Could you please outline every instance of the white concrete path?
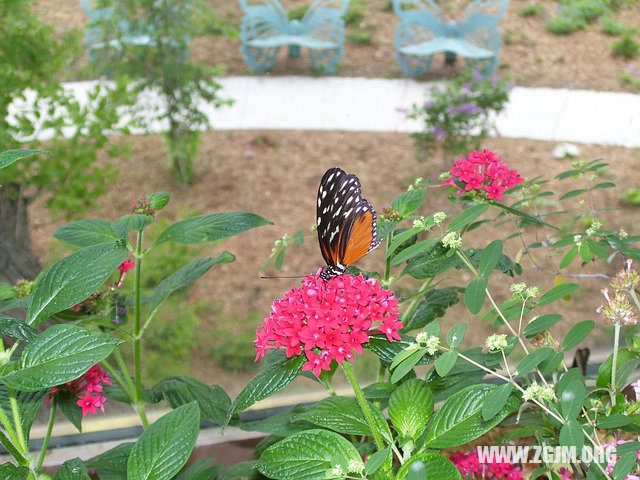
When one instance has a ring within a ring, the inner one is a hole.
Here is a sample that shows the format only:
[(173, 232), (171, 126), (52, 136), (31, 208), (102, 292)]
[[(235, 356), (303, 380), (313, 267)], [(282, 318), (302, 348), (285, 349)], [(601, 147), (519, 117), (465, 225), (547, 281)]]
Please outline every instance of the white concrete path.
[[(321, 78), (292, 76), (282, 77), (267, 77), (226, 77), (219, 80), (223, 87), (222, 96), (235, 100), (234, 105), (217, 110), (207, 105), (202, 105), (215, 129), (233, 130), (242, 129), (275, 129), (330, 130), (384, 132), (410, 132), (420, 130), (421, 124), (407, 119), (403, 111), (414, 103), (423, 103), (430, 84), (404, 79), (382, 79), (325, 77)], [(559, 141), (568, 141), (634, 147), (640, 146), (640, 94), (559, 89), (517, 87), (512, 91), (507, 109), (497, 118), (497, 126), (500, 136)], [(75, 82), (65, 84), (83, 99), (96, 82)], [(152, 131), (161, 131), (165, 128), (161, 123), (152, 127)], [(47, 139), (47, 132), (40, 132), (39, 137)], [(146, 100), (152, 103), (158, 99), (151, 96)]]

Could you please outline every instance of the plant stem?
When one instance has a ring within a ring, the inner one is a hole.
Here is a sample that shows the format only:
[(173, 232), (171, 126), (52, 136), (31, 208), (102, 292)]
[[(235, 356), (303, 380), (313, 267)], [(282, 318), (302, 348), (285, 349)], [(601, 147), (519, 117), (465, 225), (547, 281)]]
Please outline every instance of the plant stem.
[(112, 365), (105, 360), (101, 362), (111, 377), (116, 380), (116, 381), (121, 387), (125, 392), (131, 401), (134, 402), (135, 400), (135, 388), (132, 389), (118, 373)]
[(16, 396), (16, 392), (11, 388), (7, 386), (9, 398), (12, 411), (15, 430), (19, 444), (22, 448), (23, 452), (28, 452), (29, 450), (25, 440), (24, 434), (21, 421), (19, 409)]
[(135, 387), (127, 366), (119, 350), (120, 349), (115, 349), (113, 354), (125, 380), (129, 386), (132, 393), (135, 392)]
[(20, 451), (4, 433), (4, 432), (0, 431), (0, 442), (20, 465), (24, 465), (25, 466), (29, 464), (29, 462), (25, 455)]
[(619, 323), (614, 323), (614, 339), (613, 354), (611, 376), (611, 396), (612, 406), (616, 406), (616, 376), (618, 356), (620, 329), (621, 328)]
[(347, 361), (342, 364), (342, 367), (346, 377), (350, 383), (355, 394), (358, 402), (371, 431), (378, 450), (384, 449), (384, 444), (381, 436), (374, 421), (373, 415), (368, 405), (354, 373)]
[(55, 420), (56, 415), (57, 403), (57, 399), (54, 395), (53, 398), (47, 431), (45, 436), (40, 454), (38, 459), (37, 466), (37, 471), (40, 471), (47, 451)]
[(143, 405), (144, 403), (142, 391), (141, 372), (141, 339), (140, 335), (141, 313), (141, 278), (142, 250), (143, 232), (139, 231), (137, 237), (136, 248), (135, 253), (136, 261), (134, 273), (134, 337), (133, 341), (134, 353), (135, 396), (136, 402), (136, 406), (144, 429), (148, 428), (148, 421), (145, 414)]
[(10, 438), (15, 447), (22, 450), (22, 446), (20, 443), (13, 427), (7, 415), (0, 406), (0, 421)]

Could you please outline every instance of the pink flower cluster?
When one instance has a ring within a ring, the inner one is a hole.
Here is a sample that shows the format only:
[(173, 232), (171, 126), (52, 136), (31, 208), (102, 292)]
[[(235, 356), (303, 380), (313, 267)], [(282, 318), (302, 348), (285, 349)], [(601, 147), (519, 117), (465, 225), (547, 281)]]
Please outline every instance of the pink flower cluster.
[[(446, 183), (459, 189), (458, 194), (461, 195), (466, 192), (473, 190), (480, 193), (486, 194), (489, 199), (503, 200), (502, 193), (524, 181), (516, 169), (510, 170), (507, 164), (502, 163), (502, 158), (489, 150), (483, 151), (474, 151), (466, 157), (461, 158), (455, 162), (453, 167), (450, 171), (451, 176)], [(458, 183), (464, 184), (464, 188), (460, 187)]]
[(60, 386), (53, 387), (50, 394), (45, 401), (49, 402), (56, 393), (64, 393), (76, 396), (78, 398), (77, 405), (82, 408), (83, 417), (90, 413), (96, 414), (98, 409), (104, 412), (104, 403), (107, 399), (102, 395), (103, 389), (102, 383), (112, 385), (108, 374), (101, 369), (99, 365), (95, 365), (84, 374), (77, 379)]
[(463, 479), (468, 480), (492, 479), (501, 480), (523, 480), (521, 468), (515, 465), (507, 462), (480, 463), (477, 450), (474, 450), (468, 453), (459, 452), (448, 457), (458, 469)]
[(256, 361), (270, 349), (285, 348), (287, 357), (304, 353), (308, 361), (303, 365), (303, 370), (311, 370), (318, 377), (323, 370), (329, 370), (332, 361), (336, 360), (339, 364), (353, 358), (353, 352), (363, 353), (363, 344), (368, 343), (370, 333), (384, 333), (389, 341), (401, 338), (397, 331), (403, 327), (398, 318), (398, 301), (391, 291), (382, 288), (375, 279), (345, 274), (325, 280), (320, 277), (319, 272), (315, 275), (309, 275), (303, 280), (300, 288), (293, 288), (286, 293), (283, 298), (275, 301), (270, 314), (256, 332), (257, 338), (253, 345), (257, 352)]
[[(561, 480), (574, 480), (574, 476), (570, 469), (563, 467), (558, 470), (558, 474), (562, 475)], [(632, 440), (619, 440), (614, 442), (606, 444), (602, 444), (602, 447), (606, 450), (617, 446), (626, 443), (634, 441)], [(640, 480), (640, 471), (635, 471), (634, 473), (626, 475), (624, 478), (626, 480)], [(616, 456), (615, 461), (609, 462), (605, 470), (607, 474), (611, 474), (616, 463), (620, 456)], [(640, 460), (640, 450), (636, 454), (637, 460)]]

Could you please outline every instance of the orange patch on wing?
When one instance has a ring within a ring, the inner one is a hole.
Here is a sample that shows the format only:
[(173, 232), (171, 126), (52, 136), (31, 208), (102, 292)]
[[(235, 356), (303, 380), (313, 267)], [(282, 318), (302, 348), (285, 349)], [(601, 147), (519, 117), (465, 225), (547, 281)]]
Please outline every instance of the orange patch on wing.
[(366, 255), (372, 242), (373, 234), (373, 216), (370, 211), (366, 211), (356, 220), (351, 230), (343, 259), (341, 259), (341, 263), (346, 266), (351, 265)]

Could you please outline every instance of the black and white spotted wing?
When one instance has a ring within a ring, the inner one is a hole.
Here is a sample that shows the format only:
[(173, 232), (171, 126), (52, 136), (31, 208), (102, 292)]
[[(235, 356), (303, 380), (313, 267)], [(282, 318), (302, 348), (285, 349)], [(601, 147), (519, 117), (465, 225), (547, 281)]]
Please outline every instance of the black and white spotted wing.
[(377, 238), (376, 212), (367, 200), (362, 197), (360, 183), (356, 175), (348, 174), (336, 167), (330, 169), (324, 174), (319, 187), (317, 201), (317, 216), (318, 238), (321, 251), (327, 266), (324, 270), (326, 277), (344, 272), (345, 268), (354, 263), (380, 244)]

